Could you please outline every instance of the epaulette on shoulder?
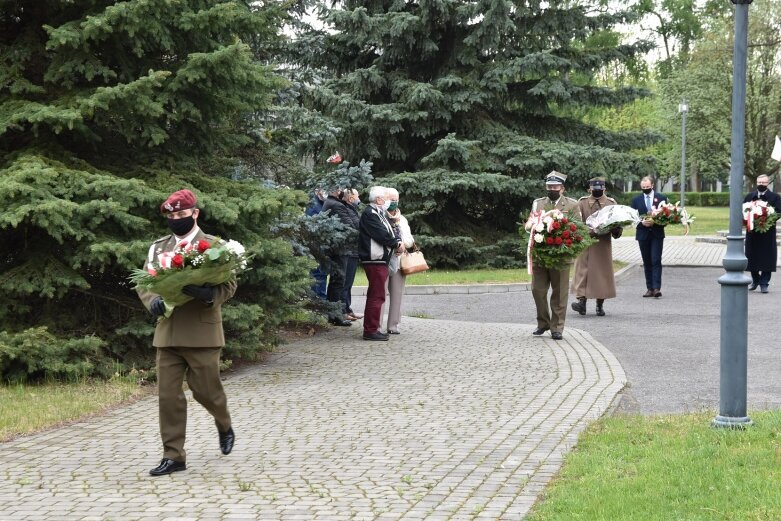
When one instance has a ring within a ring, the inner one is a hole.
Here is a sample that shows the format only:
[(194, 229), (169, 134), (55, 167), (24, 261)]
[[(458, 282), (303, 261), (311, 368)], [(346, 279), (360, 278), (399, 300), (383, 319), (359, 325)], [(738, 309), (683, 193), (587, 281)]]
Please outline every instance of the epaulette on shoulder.
[(616, 200), (615, 199), (611, 197), (607, 197), (608, 200), (616, 204), (618, 204)]
[(170, 239), (171, 235), (169, 233), (169, 235), (162, 237), (152, 242), (154, 244), (165, 241), (169, 239)]
[(589, 196), (583, 196), (579, 198), (578, 201), (581, 201), (589, 198)]

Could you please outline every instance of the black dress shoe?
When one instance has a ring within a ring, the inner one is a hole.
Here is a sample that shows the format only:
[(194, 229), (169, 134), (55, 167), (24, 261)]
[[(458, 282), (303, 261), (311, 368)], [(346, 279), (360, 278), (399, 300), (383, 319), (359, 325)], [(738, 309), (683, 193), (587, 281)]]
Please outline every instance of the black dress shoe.
[(341, 326), (351, 326), (352, 322), (341, 317), (337, 317), (337, 318), (330, 319), (329, 321), (332, 325)]
[(660, 289), (656, 289), (655, 291), (654, 289), (654, 298), (658, 298), (662, 297), (662, 293)]
[(597, 306), (596, 309), (596, 315), (599, 316), (605, 316), (606, 314), (602, 306)]
[(555, 340), (562, 340), (563, 338), (563, 336), (561, 332), (552, 332), (551, 334), (551, 338)]
[(388, 341), (389, 339), (389, 335), (377, 331), (377, 332), (370, 334), (363, 333), (363, 338), (364, 340), (375, 341)]
[(644, 295), (643, 293), (643, 297), (653, 297), (655, 293), (656, 292), (652, 289), (648, 289)]
[(762, 286), (760, 286), (760, 289), (761, 293), (765, 294), (768, 293), (768, 286), (766, 285)]
[(231, 426), (227, 431), (223, 433), (218, 431), (219, 435), (219, 441), (220, 447), (222, 454), (227, 455), (231, 452), (234, 445), (235, 439), (235, 434)]
[(753, 283), (749, 285), (748, 288), (749, 291), (753, 291), (756, 290), (759, 285), (757, 284), (759, 283)]
[(532, 335), (537, 336), (543, 335), (549, 328), (543, 328), (539, 327), (533, 331), (532, 334)]
[(155, 468), (150, 470), (149, 474), (153, 476), (160, 476), (170, 474), (174, 472), (186, 470), (186, 462), (178, 462), (171, 459), (163, 458), (160, 464)]
[(401, 331), (390, 329), (388, 331), (387, 329), (387, 334), (392, 335), (399, 335)]

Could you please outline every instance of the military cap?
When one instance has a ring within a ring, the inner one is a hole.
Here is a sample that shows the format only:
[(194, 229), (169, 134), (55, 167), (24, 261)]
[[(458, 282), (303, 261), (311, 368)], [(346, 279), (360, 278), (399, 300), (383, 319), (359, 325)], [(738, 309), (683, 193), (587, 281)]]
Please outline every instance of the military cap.
[(604, 189), (606, 185), (606, 181), (604, 177), (595, 177), (589, 180), (589, 186), (592, 188), (600, 189)]
[(567, 176), (557, 171), (553, 170), (546, 177), (546, 185), (559, 184), (563, 184), (566, 180)]
[(192, 191), (185, 189), (172, 193), (160, 207), (161, 213), (169, 213), (194, 208), (196, 205), (196, 196)]

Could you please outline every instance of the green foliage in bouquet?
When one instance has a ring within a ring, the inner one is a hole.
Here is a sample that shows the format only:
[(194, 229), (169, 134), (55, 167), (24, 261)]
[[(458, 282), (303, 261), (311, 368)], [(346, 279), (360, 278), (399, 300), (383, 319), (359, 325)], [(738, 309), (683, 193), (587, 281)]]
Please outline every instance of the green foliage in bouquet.
[(274, 328), (299, 311), (308, 283), (307, 271), (312, 261), (294, 255), (289, 242), (274, 231), (278, 223), (297, 219), (306, 201), (304, 193), (236, 179), (236, 148), (253, 143), (246, 117), (264, 111), (283, 82), (242, 42), (252, 39), (256, 50), (277, 40), (277, 7), (216, 0), (95, 1), (52, 3), (39, 9), (36, 2), (5, 2), (0, 14), (0, 231), (0, 288), (5, 298), (0, 310), (0, 378), (72, 374), (112, 374), (117, 368), (146, 367), (153, 363), (149, 317), (126, 278), (131, 269), (142, 267), (150, 242), (168, 233), (157, 207), (174, 190), (190, 188), (197, 194), (202, 211), (198, 222), (206, 233), (242, 242), (253, 259), (236, 295), (225, 308), (226, 355), (250, 357), (274, 342)]
[(534, 219), (537, 224), (528, 232), (521, 226), (521, 236), (525, 239), (523, 246), (529, 248), (534, 266), (552, 269), (562, 269), (596, 241), (589, 236), (589, 230), (582, 222), (575, 220), (570, 220), (558, 210), (552, 210), (542, 214), (538, 220)]

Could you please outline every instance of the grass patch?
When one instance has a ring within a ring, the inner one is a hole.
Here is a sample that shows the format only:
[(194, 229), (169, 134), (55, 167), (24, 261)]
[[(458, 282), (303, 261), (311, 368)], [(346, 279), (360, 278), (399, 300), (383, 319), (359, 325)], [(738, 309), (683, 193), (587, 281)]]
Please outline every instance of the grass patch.
[[(687, 206), (686, 208), (690, 215), (695, 216), (695, 221), (690, 227), (689, 234), (696, 236), (710, 236), (715, 235), (719, 231), (728, 230), (729, 226), (729, 207), (707, 207)], [(667, 226), (665, 232), (667, 236), (680, 236), (684, 235), (684, 227), (677, 225)], [(631, 230), (625, 230), (626, 233)]]
[(49, 382), (38, 384), (12, 384), (0, 386), (0, 441), (6, 441), (16, 436), (29, 434), (104, 411), (112, 407), (151, 393), (152, 386), (141, 387), (135, 378), (117, 377), (106, 381), (91, 380), (68, 383)]
[[(406, 280), (406, 285), (441, 285), (522, 283), (531, 281), (531, 277), (527, 272), (525, 267), (518, 269), (470, 269), (454, 271), (450, 270), (438, 270), (434, 269), (408, 276)], [(368, 282), (360, 265), (354, 281), (354, 286), (367, 286)], [(614, 271), (618, 271), (627, 264), (619, 262), (614, 262)]]
[(595, 422), (582, 434), (575, 450), (566, 458), (564, 467), (527, 519), (531, 521), (570, 520), (781, 520), (781, 494), (777, 488), (781, 478), (781, 411), (755, 413), (751, 415), (756, 424), (744, 431), (710, 428), (711, 414), (695, 414), (657, 417), (623, 416), (607, 418)]

